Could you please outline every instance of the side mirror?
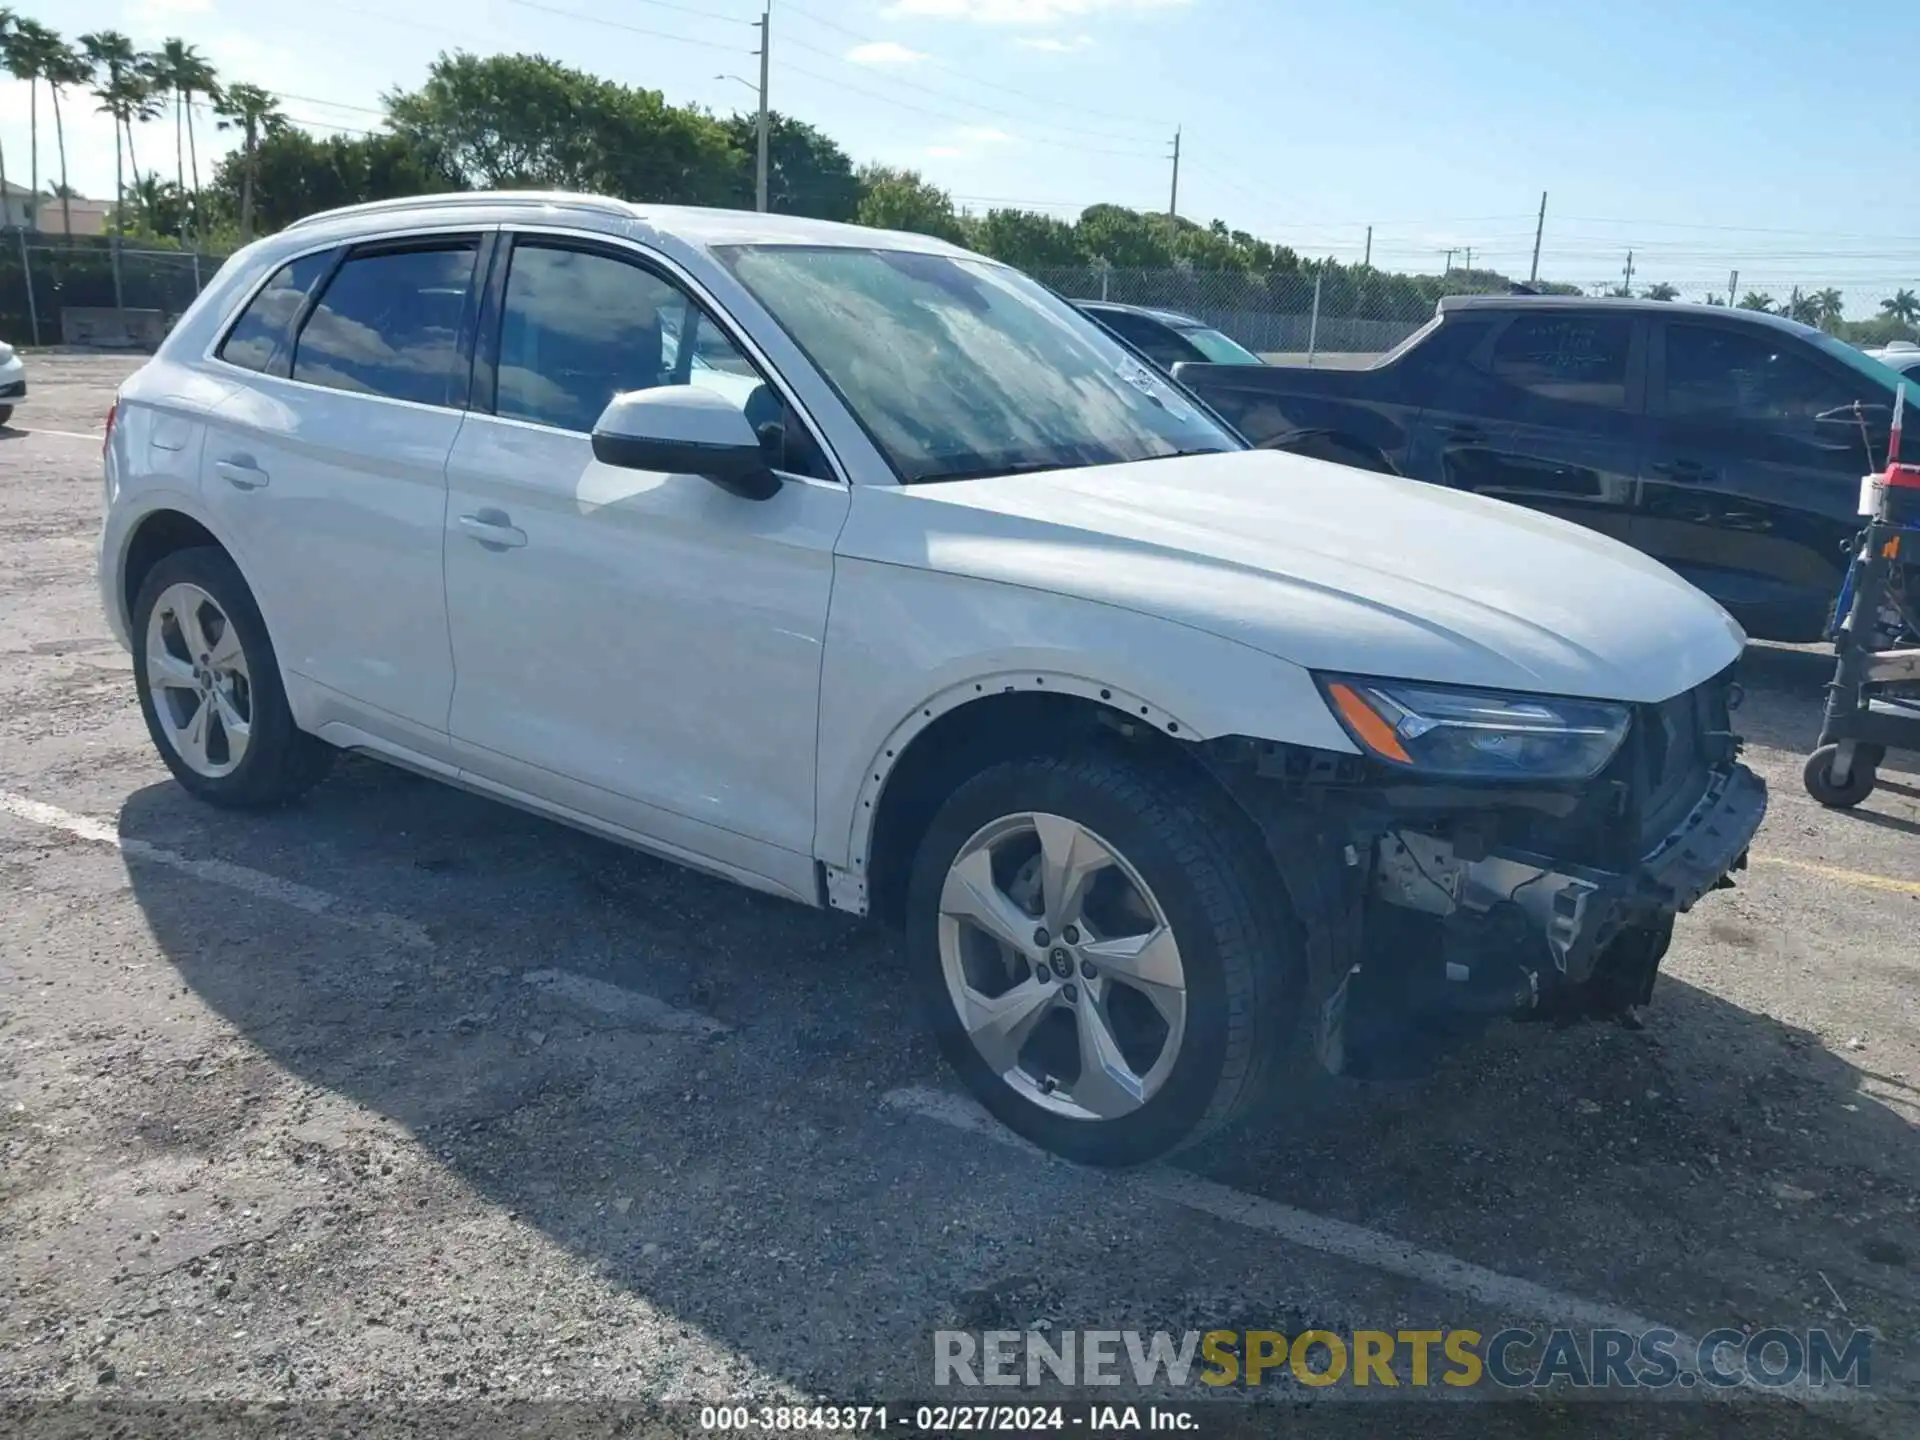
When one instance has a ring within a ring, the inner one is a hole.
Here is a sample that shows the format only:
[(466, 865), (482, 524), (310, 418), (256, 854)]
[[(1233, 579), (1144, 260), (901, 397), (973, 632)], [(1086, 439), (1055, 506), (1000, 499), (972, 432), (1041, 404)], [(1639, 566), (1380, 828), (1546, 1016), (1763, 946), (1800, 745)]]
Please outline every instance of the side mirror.
[(613, 397), (596, 422), (592, 434), (593, 454), (601, 463), (645, 471), (699, 475), (723, 489), (747, 499), (765, 500), (778, 491), (781, 482), (768, 464), (758, 437), (740, 407), (722, 396), (702, 387), (679, 385), (624, 392)]

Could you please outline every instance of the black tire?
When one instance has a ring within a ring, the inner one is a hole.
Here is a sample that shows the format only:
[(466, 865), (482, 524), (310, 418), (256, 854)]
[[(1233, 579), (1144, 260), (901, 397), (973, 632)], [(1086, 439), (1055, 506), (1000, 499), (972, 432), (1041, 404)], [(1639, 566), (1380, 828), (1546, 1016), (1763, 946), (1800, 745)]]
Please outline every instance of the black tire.
[[(1069, 756), (1005, 762), (981, 772), (955, 791), (937, 813), (918, 850), (908, 890), (907, 954), (941, 1050), (976, 1098), (1008, 1127), (1041, 1147), (1081, 1163), (1113, 1167), (1143, 1163), (1201, 1139), (1241, 1118), (1267, 1096), (1299, 1033), (1300, 951), (1291, 921), (1273, 899), (1280, 890), (1264, 848), (1215, 791), (1176, 771), (1100, 749)], [(1000, 817), (1033, 811), (1062, 815), (1093, 830), (1121, 852), (1155, 894), (1178, 941), (1187, 983), (1187, 1029), (1177, 1058), (1162, 1087), (1137, 1110), (1110, 1120), (1078, 1119), (1045, 1110), (1019, 1093), (989, 1067), (969, 1039), (946, 987), (939, 946), (939, 902), (949, 867), (972, 835)]]
[[(156, 749), (181, 785), (199, 798), (222, 808), (261, 809), (285, 805), (297, 799), (325, 776), (335, 753), (333, 747), (297, 729), (287, 703), (276, 656), (259, 610), (238, 568), (224, 551), (209, 546), (176, 551), (162, 558), (147, 575), (132, 606), (131, 623), (135, 681), (142, 714)], [(206, 776), (192, 769), (173, 748), (158, 719), (147, 669), (145, 638), (152, 611), (168, 585), (189, 582), (207, 592), (231, 620), (244, 653), (251, 686), (251, 738), (238, 766), (224, 776)]]
[(9, 423), (13, 414), (14, 407), (7, 405), (0, 405), (0, 428), (6, 427)]
[(1869, 746), (1858, 746), (1844, 787), (1833, 782), (1832, 767), (1837, 757), (1838, 745), (1830, 744), (1819, 748), (1810, 755), (1803, 770), (1803, 783), (1810, 796), (1827, 808), (1848, 809), (1858, 805), (1872, 793), (1877, 783), (1877, 757)]

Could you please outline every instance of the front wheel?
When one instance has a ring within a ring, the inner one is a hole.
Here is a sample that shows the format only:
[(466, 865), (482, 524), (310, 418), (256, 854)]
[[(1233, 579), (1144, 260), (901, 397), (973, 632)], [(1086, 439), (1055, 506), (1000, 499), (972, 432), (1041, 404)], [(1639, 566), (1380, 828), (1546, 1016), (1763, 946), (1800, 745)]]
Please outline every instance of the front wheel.
[(1225, 1126), (1259, 1099), (1292, 1035), (1299, 964), (1291, 929), (1273, 909), (1274, 882), (1254, 844), (1237, 846), (1224, 802), (1185, 778), (1116, 754), (1002, 763), (977, 775), (953, 794), (934, 819), (915, 862), (908, 907), (908, 950), (942, 1049), (969, 1089), (997, 1118), (1031, 1141), (1079, 1162), (1119, 1166), (1144, 1162)]
[(9, 423), (13, 414), (14, 407), (7, 405), (0, 405), (0, 428), (6, 427)]

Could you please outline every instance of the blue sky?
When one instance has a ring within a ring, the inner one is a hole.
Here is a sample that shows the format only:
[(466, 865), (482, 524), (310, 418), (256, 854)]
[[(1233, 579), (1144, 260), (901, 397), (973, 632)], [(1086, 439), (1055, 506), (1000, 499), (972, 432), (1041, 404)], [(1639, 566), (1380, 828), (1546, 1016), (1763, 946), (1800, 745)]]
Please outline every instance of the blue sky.
[[(1863, 0), (1813, 16), (1792, 0), (1618, 0), (1605, 6), (1466, 0), (773, 0), (773, 104), (829, 130), (856, 157), (916, 166), (975, 209), (1012, 201), (1067, 216), (1094, 200), (1157, 207), (1167, 204), (1172, 131), (1183, 129), (1180, 212), (1202, 222), (1215, 217), (1307, 252), (1359, 259), (1370, 222), (1376, 265), (1437, 271), (1447, 246), (1524, 275), (1541, 191), (1550, 191), (1541, 273), (1585, 285), (1617, 280), (1631, 246), (1637, 285), (1665, 279), (1694, 292), (1740, 272), (1740, 289), (1837, 285), (1857, 315), (1898, 286), (1920, 288), (1920, 194), (1906, 181), (1912, 64), (1920, 51), (1920, 5)], [(735, 76), (753, 77), (755, 0), (214, 0), (10, 0), (68, 35), (115, 25), (149, 46), (174, 33), (202, 46), (227, 73), (284, 93), (289, 113), (318, 127), (368, 128), (382, 90), (415, 83), (440, 49), (527, 49), (722, 111), (753, 103)], [(112, 191), (112, 139), (97, 116), (69, 113), (69, 153), (75, 184), (92, 195)], [(26, 170), (26, 87), (0, 81), (0, 129), (11, 175)], [(156, 124), (139, 133), (142, 163), (171, 165), (171, 132)], [(42, 96), (42, 177), (54, 154)]]

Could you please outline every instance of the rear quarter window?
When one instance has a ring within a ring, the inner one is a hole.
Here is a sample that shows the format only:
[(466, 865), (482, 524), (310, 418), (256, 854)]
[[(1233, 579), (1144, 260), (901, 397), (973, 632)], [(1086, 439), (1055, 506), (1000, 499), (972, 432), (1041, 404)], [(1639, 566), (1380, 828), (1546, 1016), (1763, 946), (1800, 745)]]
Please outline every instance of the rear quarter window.
[(285, 377), (289, 372), (294, 326), (310, 292), (328, 270), (334, 252), (324, 251), (297, 258), (281, 267), (251, 299), (231, 327), (217, 352), (218, 358), (245, 369)]

